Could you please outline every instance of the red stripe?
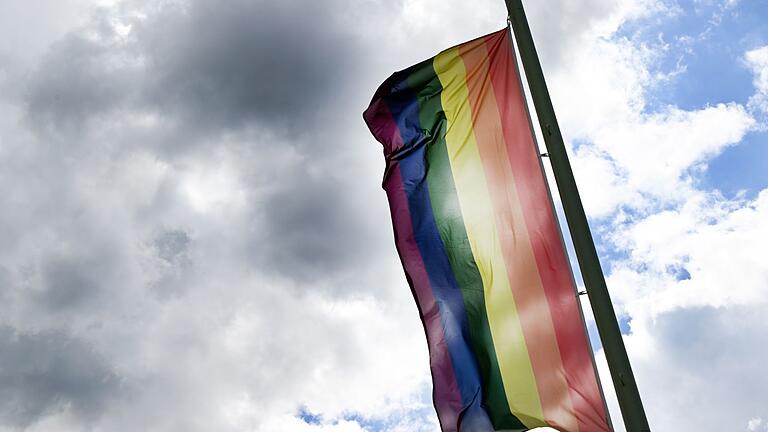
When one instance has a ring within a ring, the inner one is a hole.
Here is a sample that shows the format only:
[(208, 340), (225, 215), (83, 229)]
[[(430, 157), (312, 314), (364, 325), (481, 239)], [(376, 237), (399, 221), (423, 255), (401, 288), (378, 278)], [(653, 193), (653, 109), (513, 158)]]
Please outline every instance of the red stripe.
[(550, 310), (569, 389), (580, 432), (609, 431), (602, 399), (592, 361), (590, 347), (582, 324), (582, 319), (566, 256), (561, 241), (530, 125), (525, 98), (520, 85), (518, 72), (512, 53), (511, 39), (507, 30), (502, 36), (486, 40), (491, 62), (489, 70), (501, 118), (504, 137), (531, 243)]

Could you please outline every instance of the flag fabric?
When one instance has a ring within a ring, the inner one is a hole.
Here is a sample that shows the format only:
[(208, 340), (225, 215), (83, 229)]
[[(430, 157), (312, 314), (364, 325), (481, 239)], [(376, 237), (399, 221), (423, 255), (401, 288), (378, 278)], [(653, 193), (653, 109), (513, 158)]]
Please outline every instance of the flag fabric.
[(577, 295), (541, 165), (508, 29), (505, 29), (446, 50), (434, 57), (390, 76), (378, 89), (363, 117), (375, 137), (383, 144), (386, 164), (383, 186), (388, 196), (395, 233), (396, 246), (423, 322), (429, 346), (435, 408), (443, 431), (520, 431), (547, 426), (566, 432), (611, 431), (597, 379)]

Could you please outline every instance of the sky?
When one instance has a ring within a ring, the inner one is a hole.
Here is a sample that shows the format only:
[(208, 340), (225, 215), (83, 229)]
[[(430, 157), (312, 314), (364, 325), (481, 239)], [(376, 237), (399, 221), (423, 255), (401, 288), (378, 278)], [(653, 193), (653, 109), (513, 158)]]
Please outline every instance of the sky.
[[(507, 20), (502, 0), (403, 0), (224, 0), (0, 0), (0, 431), (265, 431), (332, 432), (437, 430), (423, 330), (394, 247), (386, 197), (380, 186), (384, 164), (381, 150), (360, 117), (378, 84), (391, 74), (455, 44), (502, 28)], [(650, 423), (654, 431), (768, 431), (768, 322), (768, 264), (762, 251), (768, 238), (768, 3), (764, 0), (555, 0), (524, 2)], [(599, 341), (585, 300), (588, 325), (614, 425), (623, 430)]]

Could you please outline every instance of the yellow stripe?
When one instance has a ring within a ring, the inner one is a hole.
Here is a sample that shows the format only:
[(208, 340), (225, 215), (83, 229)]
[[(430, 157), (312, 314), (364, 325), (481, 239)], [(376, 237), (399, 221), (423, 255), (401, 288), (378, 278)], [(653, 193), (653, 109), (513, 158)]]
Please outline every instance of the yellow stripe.
[(459, 202), (473, 255), (484, 285), (486, 309), (504, 387), (511, 412), (530, 428), (544, 426), (542, 408), (530, 359), (509, 282), (495, 222), (495, 215), (474, 134), (464, 64), (456, 47), (439, 54), (434, 61), (434, 67), (443, 87), (441, 100), (447, 121), (446, 143)]

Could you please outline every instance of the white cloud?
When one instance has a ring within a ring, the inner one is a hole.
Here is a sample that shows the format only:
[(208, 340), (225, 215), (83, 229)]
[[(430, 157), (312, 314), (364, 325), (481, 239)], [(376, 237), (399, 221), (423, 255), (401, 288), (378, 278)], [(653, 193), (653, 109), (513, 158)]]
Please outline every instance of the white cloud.
[[(754, 124), (754, 120), (741, 105), (734, 104), (721, 104), (692, 111), (687, 111), (669, 106), (665, 111), (641, 116), (633, 121), (606, 124), (593, 135), (593, 142), (619, 169), (626, 187), (625, 193), (631, 191), (647, 196), (654, 201), (663, 200), (667, 202), (684, 200), (690, 189), (688, 182), (691, 169), (702, 168), (701, 164), (718, 154), (726, 147), (740, 142)], [(621, 204), (642, 209), (647, 202), (624, 199)], [(631, 199), (631, 193), (626, 196)]]
[(750, 419), (747, 423), (747, 430), (750, 431), (757, 431), (760, 429), (758, 429), (763, 423), (763, 422), (762, 418), (758, 417)]
[(759, 304), (768, 301), (768, 267), (760, 258), (768, 230), (768, 191), (763, 190), (754, 201), (729, 201), (699, 193), (678, 208), (654, 214), (626, 227), (620, 227), (614, 235), (614, 241), (620, 248), (629, 252), (629, 258), (616, 266), (609, 279), (617, 301), (624, 305), (626, 313), (635, 318), (646, 317), (651, 320), (658, 314), (681, 308), (692, 308), (706, 306), (723, 307)]
[(184, 167), (181, 177), (181, 188), (191, 207), (198, 212), (207, 212), (215, 209), (219, 211), (230, 206), (245, 206), (246, 193), (243, 186), (239, 181), (233, 166), (225, 161), (206, 160), (197, 162), (197, 166)]
[[(765, 416), (763, 366), (768, 353), (760, 342), (768, 331), (763, 316), (768, 303), (768, 265), (761, 259), (764, 240), (768, 237), (768, 193), (766, 189), (755, 200), (730, 201), (700, 192), (680, 207), (654, 214), (615, 228), (613, 239), (621, 250), (630, 254), (625, 260), (615, 260), (608, 281), (619, 316), (630, 321), (631, 334), (624, 339), (652, 427), (662, 430), (729, 430), (744, 424), (756, 415)], [(598, 362), (604, 385), (611, 388), (604, 356), (598, 352)], [(609, 405), (616, 425), (621, 424), (614, 393), (608, 390)], [(726, 416), (706, 410), (697, 410), (702, 406), (717, 406), (730, 413)]]
[(768, 46), (762, 47), (748, 51), (745, 55), (745, 60), (748, 66), (754, 74), (754, 79), (753, 83), (757, 92), (749, 101), (750, 107), (761, 110), (768, 113)]
[(609, 39), (593, 36), (584, 38), (562, 57), (554, 69), (550, 83), (553, 99), (565, 137), (575, 143), (573, 162), (577, 180), (582, 186), (586, 210), (592, 216), (607, 216), (622, 206), (644, 211), (655, 206), (661, 201), (680, 200), (690, 188), (691, 170), (699, 171), (705, 167), (704, 163), (727, 147), (738, 143), (755, 125), (755, 121), (743, 106), (733, 103), (714, 105), (688, 111), (670, 105), (657, 112), (647, 107), (646, 97), (665, 76), (654, 71), (661, 47), (650, 46), (621, 37)]

